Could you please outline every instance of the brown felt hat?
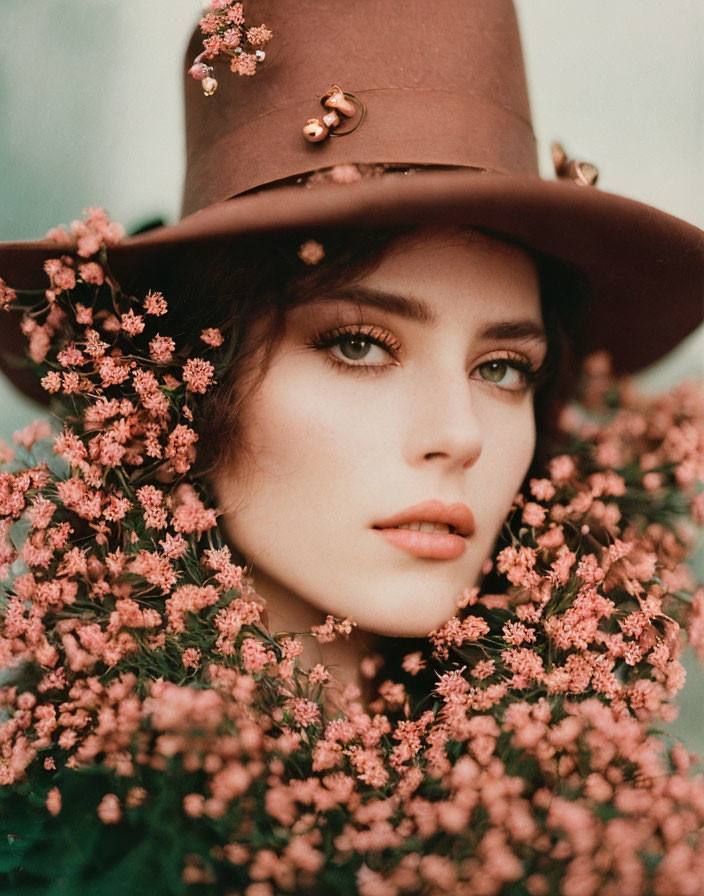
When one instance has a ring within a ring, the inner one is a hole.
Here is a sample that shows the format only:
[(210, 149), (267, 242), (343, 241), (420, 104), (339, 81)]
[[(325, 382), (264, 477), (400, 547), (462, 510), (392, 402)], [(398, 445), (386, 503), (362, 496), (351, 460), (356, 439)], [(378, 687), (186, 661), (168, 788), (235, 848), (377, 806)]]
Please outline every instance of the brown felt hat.
[[(583, 342), (588, 349), (610, 349), (618, 370), (634, 371), (662, 357), (704, 318), (704, 231), (641, 203), (603, 192), (591, 184), (591, 168), (563, 161), (553, 183), (540, 179), (515, 8), (510, 0), (352, 0), (251, 0), (243, 5), (248, 25), (265, 24), (274, 33), (253, 78), (232, 73), (227, 61), (210, 62), (219, 86), (212, 96), (204, 96), (203, 83), (186, 76), (187, 164), (182, 220), (128, 239), (110, 251), (112, 270), (131, 279), (139, 269), (190, 245), (249, 234), (338, 227), (462, 224), (496, 232), (575, 267), (591, 285), (592, 305)], [(43, 285), (42, 260), (58, 253), (55, 243), (43, 242), (0, 244), (0, 276), (17, 288)], [(349, 183), (338, 183), (349, 165), (382, 166), (387, 173)], [(20, 344), (17, 332), (6, 325), (0, 339), (6, 354)], [(323, 117), (337, 109), (341, 100), (344, 107), (326, 137)], [(26, 391), (37, 393), (27, 376), (15, 370), (10, 376)], [(199, 31), (189, 47), (190, 60), (202, 49)], [(334, 169), (327, 177), (309, 175)]]

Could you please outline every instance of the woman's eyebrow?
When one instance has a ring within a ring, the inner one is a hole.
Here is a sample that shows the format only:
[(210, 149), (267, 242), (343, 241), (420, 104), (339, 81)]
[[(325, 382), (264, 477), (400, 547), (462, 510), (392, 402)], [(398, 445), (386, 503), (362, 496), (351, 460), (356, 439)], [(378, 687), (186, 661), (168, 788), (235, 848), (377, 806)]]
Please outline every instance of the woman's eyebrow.
[[(321, 295), (316, 301), (326, 301), (340, 300), (379, 308), (409, 320), (430, 326), (436, 326), (439, 322), (437, 317), (423, 301), (414, 297), (366, 286), (360, 284), (341, 287)], [(540, 322), (532, 318), (520, 319), (500, 321), (488, 323), (481, 328), (478, 334), (479, 338), (494, 339), (531, 339), (546, 341), (545, 329)]]
[(371, 287), (355, 284), (334, 289), (319, 296), (315, 300), (338, 300), (380, 308), (381, 309), (412, 321), (431, 326), (438, 325), (438, 319), (423, 301), (416, 298)]
[(544, 327), (538, 321), (531, 319), (519, 319), (515, 320), (504, 321), (488, 324), (481, 329), (478, 334), (480, 338), (504, 340), (519, 339), (530, 339), (547, 342), (547, 338)]

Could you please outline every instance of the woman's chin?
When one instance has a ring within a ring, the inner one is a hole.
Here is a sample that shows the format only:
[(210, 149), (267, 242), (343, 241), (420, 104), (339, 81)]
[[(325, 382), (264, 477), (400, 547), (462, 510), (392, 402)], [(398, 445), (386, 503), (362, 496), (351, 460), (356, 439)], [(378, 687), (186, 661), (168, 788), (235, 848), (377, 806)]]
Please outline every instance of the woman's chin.
[(365, 608), (365, 612), (351, 612), (347, 614), (356, 624), (359, 630), (387, 637), (410, 638), (423, 638), (442, 625), (458, 611), (453, 600), (446, 600), (440, 605), (419, 607), (415, 601), (411, 607), (403, 602), (386, 606), (376, 605), (371, 613)]

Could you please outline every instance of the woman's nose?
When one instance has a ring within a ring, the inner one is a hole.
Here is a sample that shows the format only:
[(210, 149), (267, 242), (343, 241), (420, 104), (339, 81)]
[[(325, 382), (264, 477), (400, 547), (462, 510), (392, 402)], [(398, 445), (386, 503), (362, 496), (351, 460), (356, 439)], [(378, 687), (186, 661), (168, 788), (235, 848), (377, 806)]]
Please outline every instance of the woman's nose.
[(433, 386), (416, 394), (409, 433), (411, 458), (414, 464), (431, 462), (442, 463), (449, 467), (460, 469), (470, 468), (478, 459), (482, 451), (483, 435), (481, 422), (476, 412), (470, 381), (467, 376), (456, 375), (451, 378), (445, 377), (438, 378)]

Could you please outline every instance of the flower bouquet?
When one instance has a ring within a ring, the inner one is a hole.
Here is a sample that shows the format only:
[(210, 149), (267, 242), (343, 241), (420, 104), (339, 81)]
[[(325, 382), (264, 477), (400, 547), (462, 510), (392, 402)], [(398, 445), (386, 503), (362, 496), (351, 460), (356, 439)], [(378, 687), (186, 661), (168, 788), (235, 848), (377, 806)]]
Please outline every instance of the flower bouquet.
[(654, 725), (673, 714), (672, 699), (685, 680), (679, 657), (684, 635), (704, 653), (704, 590), (696, 590), (685, 562), (703, 515), (704, 396), (690, 384), (650, 399), (612, 378), (605, 358), (590, 359), (578, 403), (563, 413), (561, 438), (543, 473), (530, 478), (510, 514), (482, 584), (457, 595), (458, 613), (394, 665), (373, 654), (362, 662), (370, 693), (339, 684), (326, 666), (300, 667), (304, 638), (331, 640), (347, 636), (354, 621), (331, 618), (308, 633), (270, 633), (247, 571), (235, 563), (217, 528), (217, 513), (197, 464), (199, 404), (222, 371), (228, 334), (214, 327), (201, 332), (199, 346), (161, 334), (169, 297), (125, 294), (109, 271), (110, 247), (121, 234), (99, 209), (67, 231), (56, 231), (57, 257), (46, 263), (47, 289), (23, 293), (0, 281), (0, 304), (21, 312), (31, 358), (57, 409), (58, 431), (39, 423), (16, 435), (17, 448), (4, 447), (0, 489), (0, 665), (0, 881), (6, 894), (363, 894), (438, 894), (554, 896), (697, 896), (704, 880), (704, 782), (685, 746), (656, 737)]

